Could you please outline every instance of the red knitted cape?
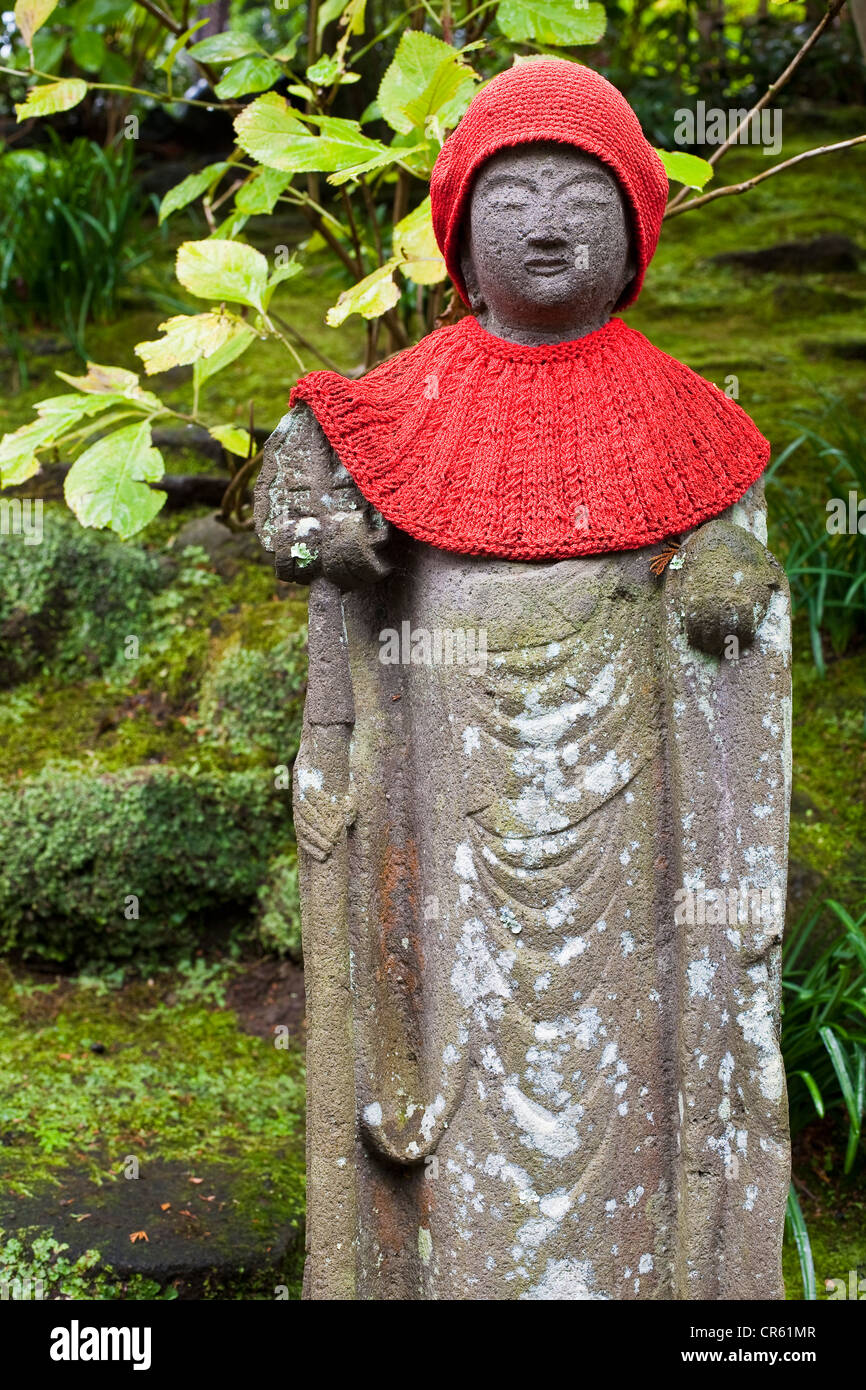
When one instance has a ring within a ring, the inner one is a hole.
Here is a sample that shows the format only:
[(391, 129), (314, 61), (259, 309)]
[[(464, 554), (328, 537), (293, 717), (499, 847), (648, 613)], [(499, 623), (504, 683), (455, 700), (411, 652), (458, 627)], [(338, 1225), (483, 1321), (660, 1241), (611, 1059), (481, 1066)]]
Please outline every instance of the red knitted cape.
[(487, 333), (473, 316), (441, 329), (354, 381), (332, 372), (314, 372), (295, 385), (289, 404), (306, 401), (364, 497), (392, 523), (415, 538), (448, 551), (523, 560), (553, 560), (640, 547), (677, 534), (720, 513), (743, 495), (768, 464), (769, 444), (735, 401), (616, 318), (584, 338), (554, 345), (519, 346)]

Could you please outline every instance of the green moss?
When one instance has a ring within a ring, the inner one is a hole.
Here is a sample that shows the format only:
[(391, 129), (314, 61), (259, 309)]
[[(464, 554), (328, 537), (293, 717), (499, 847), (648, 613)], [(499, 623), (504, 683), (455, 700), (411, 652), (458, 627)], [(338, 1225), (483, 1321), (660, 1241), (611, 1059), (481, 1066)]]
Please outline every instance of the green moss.
[[(0, 1228), (0, 1265), (38, 1276), (30, 1232), (22, 1232), (19, 1218), (72, 1174), (76, 1196), (73, 1212), (94, 1212), (91, 1227), (74, 1228), (80, 1242), (89, 1242), (119, 1182), (122, 1201), (124, 1165), (134, 1156), (144, 1177), (176, 1168), (194, 1215), (207, 1210), (194, 1199), (213, 1190), (230, 1193), (234, 1227), (265, 1230), (302, 1221), (304, 1182), (303, 1131), (303, 1059), (298, 1045), (276, 1047), (273, 1040), (242, 1034), (232, 1012), (205, 1007), (192, 998), (202, 988), (192, 969), (112, 991), (98, 982), (43, 981), (0, 969)], [(53, 1282), (73, 1282), (73, 1297), (159, 1297), (134, 1280), (120, 1287), (102, 1259), (86, 1261), (45, 1248), (39, 1256)], [(297, 1297), (298, 1251), (278, 1267), (233, 1273), (229, 1289), (216, 1275), (209, 1278), (203, 1296), (273, 1298), (275, 1283), (286, 1283)], [(197, 1189), (184, 1174), (207, 1173), (206, 1184)], [(156, 1240), (161, 1214), (155, 1201), (151, 1236)]]

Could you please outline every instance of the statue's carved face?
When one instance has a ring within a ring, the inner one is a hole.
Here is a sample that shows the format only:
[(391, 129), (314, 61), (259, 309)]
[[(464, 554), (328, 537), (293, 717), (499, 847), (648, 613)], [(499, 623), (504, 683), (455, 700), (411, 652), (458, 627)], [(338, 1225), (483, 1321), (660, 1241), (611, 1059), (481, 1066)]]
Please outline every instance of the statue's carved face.
[(488, 330), (514, 339), (552, 338), (582, 335), (606, 322), (621, 293), (635, 273), (627, 202), (616, 177), (600, 160), (570, 146), (544, 143), (519, 146), (499, 152), (481, 167), (471, 195), (468, 226), (464, 231), (462, 266), (473, 310)]

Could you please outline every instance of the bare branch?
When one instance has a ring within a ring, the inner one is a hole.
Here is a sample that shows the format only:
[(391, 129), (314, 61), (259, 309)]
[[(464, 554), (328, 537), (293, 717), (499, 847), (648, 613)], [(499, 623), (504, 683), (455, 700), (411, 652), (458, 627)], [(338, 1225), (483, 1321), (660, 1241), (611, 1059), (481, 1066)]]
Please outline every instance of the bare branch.
[(866, 142), (866, 134), (858, 136), (832, 145), (813, 148), (790, 158), (741, 183), (719, 188), (677, 206), (670, 205), (664, 215), (666, 219), (704, 205), (721, 197), (744, 193), (777, 173), (794, 166), (807, 159), (840, 151)]
[[(843, 7), (845, 0), (833, 0), (827, 13), (808, 37), (788, 66), (746, 115), (726, 141), (713, 153), (708, 162), (714, 166), (736, 142), (740, 133), (788, 81), (802, 61), (832, 21)], [(669, 201), (667, 213), (671, 213), (683, 204), (689, 193), (689, 189), (683, 188)], [(694, 200), (687, 205), (690, 207), (697, 205), (701, 200)]]

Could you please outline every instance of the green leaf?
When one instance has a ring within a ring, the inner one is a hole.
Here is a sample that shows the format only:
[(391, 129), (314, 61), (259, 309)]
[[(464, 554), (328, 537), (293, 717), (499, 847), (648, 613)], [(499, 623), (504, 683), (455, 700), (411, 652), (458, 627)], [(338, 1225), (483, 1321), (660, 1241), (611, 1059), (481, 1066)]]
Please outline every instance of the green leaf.
[(90, 73), (97, 73), (101, 68), (107, 53), (107, 49), (103, 36), (98, 32), (90, 30), (83, 30), (74, 35), (70, 44), (70, 51), (74, 60), (79, 67)]
[(502, 0), (497, 11), (497, 22), (504, 35), (513, 41), (565, 46), (595, 43), (603, 36), (606, 26), (606, 16), (603, 3), (578, 3), (574, 0)]
[(329, 309), (326, 316), (326, 321), (330, 327), (339, 327), (350, 314), (357, 313), (366, 319), (379, 317), (398, 302), (401, 291), (392, 277), (398, 263), (396, 259), (391, 260), (341, 294), (336, 304)]
[(266, 297), (266, 308), (269, 303), (274, 289), (278, 284), (295, 277), (303, 268), (301, 263), (293, 252), (289, 260), (277, 266), (269, 278)]
[(794, 1074), (803, 1080), (809, 1091), (819, 1117), (823, 1117), (825, 1113), (825, 1108), (823, 1099), (819, 1089), (811, 1074), (805, 1071), (797, 1071)]
[(815, 1271), (808, 1231), (793, 1183), (789, 1187), (786, 1214), (786, 1219), (798, 1254), (804, 1291), (804, 1300), (813, 1301), (817, 1299)]
[(706, 160), (684, 152), (674, 152), (659, 149), (655, 150), (662, 162), (669, 180), (700, 190), (713, 176), (714, 170), (712, 165)]
[(250, 35), (236, 32), (226, 32), (210, 36), (191, 47), (188, 51), (191, 56), (201, 63), (229, 63), (262, 51), (258, 43)]
[(305, 75), (308, 81), (319, 87), (330, 86), (337, 80), (341, 70), (340, 60), (333, 56), (323, 56), (315, 63), (307, 67)]
[(285, 44), (277, 51), (270, 56), (275, 60), (284, 63), (289, 63), (293, 61), (296, 55), (298, 44), (300, 40), (300, 35), (296, 35)]
[(852, 1129), (856, 1128), (859, 1135), (861, 1116), (858, 1110), (854, 1084), (849, 1073), (847, 1060), (835, 1034), (828, 1025), (817, 1030), (830, 1057), (843, 1097)]
[(392, 62), (383, 76), (376, 99), (382, 115), (391, 128), (400, 133), (407, 134), (417, 127), (453, 98), (463, 85), (470, 88), (475, 79), (474, 71), (462, 63), (458, 53), (449, 45), (425, 31), (411, 30), (403, 34)]
[(211, 356), (235, 334), (238, 319), (223, 313), (206, 313), (197, 315), (178, 315), (159, 325), (164, 334), (162, 338), (137, 344), (134, 350), (144, 363), (148, 375), (159, 373), (180, 365), (190, 365), (199, 358)]
[(184, 242), (177, 251), (176, 274), (182, 286), (199, 298), (243, 304), (261, 310), (268, 272), (267, 262), (264, 256), (249, 245), (240, 242), (211, 238), (207, 240)]
[(35, 34), (45, 23), (56, 7), (58, 0), (18, 0), (13, 9), (15, 21), (24, 42), (28, 49), (32, 49), (32, 41)]
[(356, 122), (339, 118), (305, 116), (305, 120), (314, 122), (321, 130), (317, 136), (297, 118), (298, 114), (277, 93), (268, 93), (252, 102), (236, 118), (234, 123), (237, 141), (243, 149), (260, 163), (285, 172), (330, 172), (353, 166), (384, 152), (385, 147), (364, 135)]
[(231, 425), (216, 426), (209, 429), (210, 435), (218, 441), (229, 452), (244, 459), (251, 457), (251, 437), (248, 430)]
[(164, 471), (163, 459), (151, 443), (150, 423), (144, 422), (114, 431), (87, 449), (73, 464), (65, 480), (64, 493), (68, 504), (82, 525), (87, 527), (110, 528), (124, 540), (137, 533), (158, 513), (164, 503), (166, 494), (147, 485), (162, 478)]
[(272, 213), (280, 196), (291, 183), (292, 175), (260, 165), (249, 182), (242, 185), (235, 194), (235, 206), (243, 213), (248, 216)]
[(447, 275), (446, 266), (437, 245), (433, 229), (430, 198), (428, 196), (417, 208), (394, 227), (394, 251), (399, 260), (402, 273), (417, 284), (431, 284), (441, 282)]
[(30, 88), (24, 103), (15, 106), (18, 122), (34, 117), (50, 115), (70, 109), (77, 105), (87, 93), (88, 87), (84, 80), (77, 78), (68, 78), (51, 83), (38, 85)]
[(188, 205), (203, 193), (230, 167), (228, 162), (222, 161), (207, 166), (203, 169), (187, 176), (165, 194), (160, 205), (159, 220), (160, 224), (173, 213)]
[(173, 70), (177, 57), (186, 44), (189, 38), (209, 21), (207, 17), (201, 19), (180, 35), (164, 59), (158, 66), (163, 71), (170, 76)]
[(253, 93), (264, 91), (273, 86), (283, 75), (283, 71), (279, 64), (268, 58), (255, 56), (242, 59), (230, 66), (214, 90), (219, 99), (234, 98)]
[(39, 419), (21, 427), (0, 439), (0, 487), (14, 486), (24, 482), (39, 470), (40, 466), (36, 450), (54, 438), (55, 426), (53, 420)]
[(251, 326), (241, 320), (236, 320), (233, 334), (226, 342), (207, 358), (201, 357), (194, 363), (193, 370), (194, 387), (197, 393), (208, 379), (215, 375), (241, 355), (257, 337)]

